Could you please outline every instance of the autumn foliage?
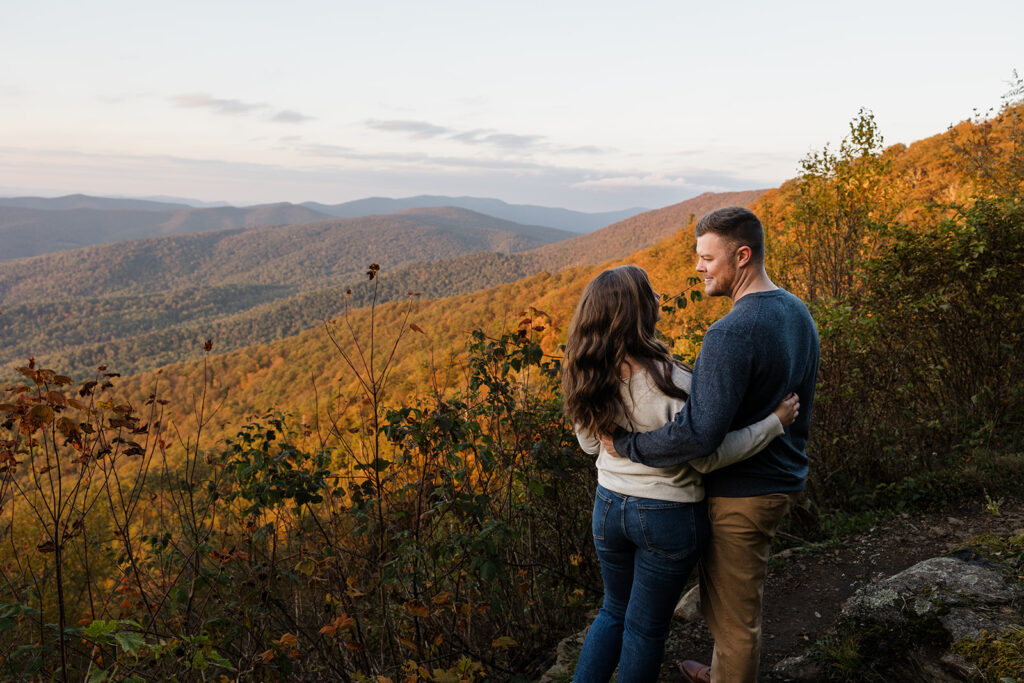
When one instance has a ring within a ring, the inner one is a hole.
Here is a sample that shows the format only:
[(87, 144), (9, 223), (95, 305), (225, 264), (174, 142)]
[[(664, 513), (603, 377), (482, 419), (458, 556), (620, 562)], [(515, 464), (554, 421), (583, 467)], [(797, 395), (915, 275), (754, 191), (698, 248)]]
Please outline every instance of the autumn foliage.
[[(582, 625), (601, 592), (588, 529), (595, 474), (560, 411), (560, 346), (573, 305), (596, 267), (569, 268), (441, 301), (409, 294), (381, 304), (389, 273), (373, 263), (356, 292), (339, 294), (343, 314), (302, 335), (222, 356), (208, 340), (198, 361), (124, 379), (104, 368), (83, 383), (29, 361), (0, 399), (0, 673), (9, 679), (197, 679), (392, 681), (524, 680), (536, 676), (556, 640)], [(1024, 269), (1024, 174), (1019, 159), (1024, 142), (1019, 92), (998, 112), (914, 145), (886, 147), (869, 111), (859, 113), (842, 143), (805, 158), (799, 176), (753, 204), (767, 226), (770, 276), (808, 301), (821, 332), (823, 361), (812, 426), (810, 481), (788, 534), (825, 534), (833, 512), (939, 506), (1010, 488), (1024, 472), (1020, 454), (1024, 425)], [(703, 300), (692, 274), (692, 217), (683, 218), (674, 237), (603, 267), (629, 261), (645, 267), (663, 298), (662, 329), (677, 356), (692, 362), (708, 325), (726, 311), (727, 302)]]

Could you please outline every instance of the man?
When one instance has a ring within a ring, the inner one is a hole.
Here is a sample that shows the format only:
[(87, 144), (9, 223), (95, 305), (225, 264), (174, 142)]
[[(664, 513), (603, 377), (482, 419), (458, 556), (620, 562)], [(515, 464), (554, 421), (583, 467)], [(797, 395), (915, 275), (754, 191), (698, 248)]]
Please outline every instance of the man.
[(715, 642), (711, 667), (692, 661), (683, 662), (683, 670), (691, 681), (723, 683), (753, 683), (757, 679), (761, 634), (761, 605), (771, 541), (797, 493), (803, 489), (808, 469), (806, 446), (818, 364), (819, 344), (816, 327), (804, 304), (792, 294), (772, 284), (764, 269), (764, 229), (754, 213), (741, 207), (726, 207), (706, 215), (696, 226), (698, 270), (703, 276), (707, 295), (731, 297), (733, 310), (709, 328), (695, 366), (690, 398), (674, 420), (655, 432), (637, 433), (616, 429), (613, 443), (607, 436), (602, 439), (607, 450), (646, 465), (663, 468), (712, 454), (729, 430), (739, 429), (767, 416), (788, 392), (797, 392), (803, 411), (785, 432), (754, 457), (704, 476), (712, 529), (711, 541), (700, 564), (701, 608)]

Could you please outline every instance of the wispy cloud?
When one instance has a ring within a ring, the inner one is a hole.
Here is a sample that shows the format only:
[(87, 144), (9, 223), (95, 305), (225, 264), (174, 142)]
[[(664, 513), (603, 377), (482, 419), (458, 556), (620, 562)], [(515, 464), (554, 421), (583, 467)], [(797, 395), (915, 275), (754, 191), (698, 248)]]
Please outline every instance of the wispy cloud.
[(429, 139), (444, 136), (449, 140), (469, 145), (485, 145), (499, 148), (521, 150), (535, 148), (544, 145), (546, 137), (538, 135), (523, 135), (499, 132), (492, 129), (475, 129), (459, 131), (453, 128), (424, 121), (404, 120), (369, 120), (364, 123), (370, 128), (381, 131), (408, 134), (411, 139)]
[(514, 160), (459, 157), (430, 155), (420, 152), (361, 152), (348, 147), (325, 144), (308, 143), (296, 145), (295, 150), (309, 156), (340, 159), (357, 162), (364, 162), (376, 165), (387, 164), (391, 167), (408, 166), (416, 166), (426, 168), (444, 168), (455, 172), (481, 169), (527, 171), (548, 168), (544, 165), (530, 162)]
[(370, 128), (389, 132), (408, 133), (412, 139), (427, 139), (450, 133), (450, 129), (423, 121), (403, 120), (370, 120), (365, 123)]
[(591, 145), (567, 147), (552, 144), (545, 135), (537, 135), (510, 133), (484, 128), (461, 130), (425, 121), (409, 120), (367, 120), (364, 125), (375, 130), (405, 134), (411, 139), (420, 140), (441, 138), (470, 146), (489, 147), (500, 150), (521, 152), (534, 151), (557, 155), (595, 155), (607, 153), (612, 150)]
[(632, 189), (646, 187), (662, 188), (673, 187), (686, 187), (694, 184), (686, 178), (678, 176), (674, 177), (661, 174), (649, 174), (645, 175), (625, 175), (588, 179), (574, 184), (573, 187), (581, 189)]
[[(246, 102), (235, 99), (218, 98), (205, 93), (188, 93), (171, 96), (170, 100), (178, 107), (185, 108), (208, 109), (217, 114), (232, 116), (241, 116), (272, 109), (269, 104)], [(293, 110), (280, 110), (269, 117), (270, 122), (293, 124), (306, 122), (315, 118)]]
[(208, 108), (219, 114), (230, 115), (241, 115), (268, 107), (262, 103), (248, 103), (235, 99), (228, 99), (216, 98), (204, 93), (177, 94), (170, 98), (178, 107), (189, 108)]
[(507, 149), (523, 149), (536, 147), (542, 144), (546, 138), (538, 135), (522, 135), (496, 132), (487, 130), (471, 130), (460, 133), (451, 136), (451, 139), (467, 144), (474, 145), (486, 144)]
[[(349, 158), (353, 153), (352, 148), (343, 146), (326, 144), (312, 143), (309, 143), (298, 146), (298, 151), (309, 156), (335, 158)], [(288, 138), (281, 138), (282, 143), (286, 143), (292, 141), (296, 142), (300, 139), (289, 140)]]
[(308, 116), (291, 110), (282, 110), (272, 117), (271, 121), (279, 123), (303, 123), (307, 121), (314, 120), (315, 117)]

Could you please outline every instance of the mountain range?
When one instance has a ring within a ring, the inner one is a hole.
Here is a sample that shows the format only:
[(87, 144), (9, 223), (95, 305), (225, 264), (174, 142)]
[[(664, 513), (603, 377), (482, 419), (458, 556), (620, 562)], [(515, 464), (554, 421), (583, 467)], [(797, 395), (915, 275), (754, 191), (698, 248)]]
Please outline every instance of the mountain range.
[[(646, 268), (656, 290), (673, 295), (685, 293), (695, 273), (693, 223), (703, 212), (728, 204), (747, 204), (764, 220), (772, 275), (785, 288), (806, 296), (802, 262), (772, 263), (781, 254), (800, 254), (798, 241), (807, 238), (797, 207), (802, 195), (801, 179), (793, 179), (770, 191), (706, 196), (639, 215), (591, 233), (514, 254), (471, 253), (440, 261), (415, 263), (383, 271), (371, 282), (364, 276), (346, 286), (314, 290), (267, 302), (216, 320), (210, 329), (187, 324), (172, 328), (179, 358), (191, 353), (192, 359), (128, 378), (123, 386), (131, 395), (144, 397), (156, 387), (172, 402), (184, 403), (169, 419), (184, 420), (189, 400), (208, 370), (222, 407), (212, 430), (225, 435), (258, 410), (273, 406), (312, 428), (328, 406), (337, 417), (360, 396), (356, 380), (323, 328), (324, 320), (350, 352), (353, 335), (365, 348), (371, 343), (385, 358), (404, 319), (411, 323), (395, 352), (388, 397), (396, 405), (415, 396), (426, 397), (455, 383), (473, 329), (495, 337), (524, 323), (547, 352), (556, 354), (582, 288), (601, 269), (632, 262)], [(969, 122), (947, 132), (909, 145), (895, 144), (878, 155), (877, 202), (884, 202), (889, 221), (910, 226), (940, 223), (953, 205), (969, 202), (979, 191), (970, 169), (957, 165), (955, 147), (971, 132)], [(676, 341), (672, 351), (691, 361), (697, 353), (699, 333), (728, 309), (729, 302), (720, 297), (665, 314), (658, 327)], [(276, 327), (282, 337), (265, 343), (242, 343), (244, 336), (265, 334)], [(173, 355), (170, 345), (154, 337), (150, 341), (165, 360)], [(203, 339), (213, 339), (214, 355), (206, 361), (200, 361)], [(406, 298), (407, 290), (423, 291), (423, 298)]]
[[(148, 237), (270, 225), (288, 225), (330, 219), (329, 215), (291, 204), (271, 204), (248, 208), (223, 207), (199, 209), (191, 208), (138, 208), (139, 200), (114, 200), (96, 201), (92, 198), (66, 202), (58, 201), (56, 205), (68, 204), (72, 208), (38, 208), (51, 200), (41, 202), (24, 198), (16, 200), (0, 200), (0, 262), (94, 245)], [(118, 202), (125, 202), (137, 208), (109, 208)], [(19, 205), (4, 205), (2, 201), (16, 201)]]
[(338, 314), (344, 307), (368, 304), (364, 272), (371, 261), (385, 267), (376, 299), (381, 302), (403, 297), (411, 289), (430, 297), (450, 296), (513, 281), (541, 272), (601, 261), (645, 247), (676, 232), (694, 218), (721, 205), (752, 202), (762, 191), (708, 194), (656, 211), (648, 212), (585, 235), (513, 223), (462, 209), (433, 208), (355, 219), (337, 219), (297, 225), (225, 230), (124, 241), (0, 263), (0, 363), (9, 367), (33, 354), (76, 374), (105, 363), (131, 373), (187, 357), (197, 338), (215, 338), (221, 351), (294, 335)]
[(380, 197), (368, 198), (335, 205), (327, 205), (314, 202), (303, 202), (302, 206), (334, 216), (350, 218), (378, 214), (387, 214), (414, 208), (452, 206), (466, 209), (519, 223), (549, 226), (580, 233), (593, 231), (645, 211), (641, 208), (633, 208), (610, 212), (588, 213), (542, 206), (509, 204), (498, 199), (486, 198), (421, 195), (413, 197), (398, 199)]
[(9, 260), (92, 245), (146, 237), (273, 225), (292, 225), (336, 218), (354, 218), (398, 213), (412, 209), (451, 207), (462, 208), (520, 224), (542, 226), (575, 233), (588, 232), (639, 213), (642, 208), (600, 213), (587, 213), (558, 208), (509, 204), (496, 199), (465, 197), (422, 196), (402, 199), (372, 198), (334, 205), (307, 202), (303, 204), (278, 203), (243, 207), (219, 206), (198, 208), (187, 204), (136, 199), (98, 197), (77, 194), (53, 198), (29, 197), (0, 198), (0, 261)]
[(360, 273), (370, 259), (394, 268), (417, 260), (435, 260), (475, 251), (516, 252), (568, 238), (574, 233), (538, 226), (525, 226), (461, 209), (430, 208), (391, 215), (243, 229), (239, 228), (124, 241), (0, 263), (0, 303), (8, 304), (165, 291), (186, 286), (208, 287), (234, 284), (285, 285), (299, 290), (313, 288), (328, 281), (344, 280)]

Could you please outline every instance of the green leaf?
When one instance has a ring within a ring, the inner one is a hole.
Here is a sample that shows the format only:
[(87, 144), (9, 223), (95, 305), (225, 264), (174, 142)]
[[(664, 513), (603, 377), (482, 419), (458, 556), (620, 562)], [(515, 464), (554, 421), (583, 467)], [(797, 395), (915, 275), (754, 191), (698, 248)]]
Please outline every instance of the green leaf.
[(133, 657), (137, 657), (139, 652), (145, 643), (143, 636), (139, 633), (128, 631), (119, 631), (114, 634), (115, 639), (122, 651), (132, 655)]
[(99, 620), (94, 620), (84, 629), (84, 635), (91, 638), (97, 638), (101, 636), (109, 634), (116, 630), (118, 623), (114, 620), (109, 621)]
[(217, 665), (230, 670), (234, 670), (229, 661), (215, 650), (209, 647), (206, 651), (208, 658)]
[(96, 668), (91, 671), (87, 679), (87, 683), (101, 683), (108, 680), (108, 675), (109, 675), (107, 671)]

